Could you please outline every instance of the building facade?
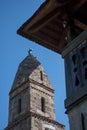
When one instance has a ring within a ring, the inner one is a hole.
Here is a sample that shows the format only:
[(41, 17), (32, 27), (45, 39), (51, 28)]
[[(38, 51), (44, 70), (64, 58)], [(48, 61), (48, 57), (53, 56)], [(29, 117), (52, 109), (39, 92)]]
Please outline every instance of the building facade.
[(65, 128), (65, 126), (55, 121), (55, 117), (54, 100), (54, 91), (52, 86), (41, 64), (31, 53), (31, 51), (29, 51), (29, 55), (21, 62), (19, 66), (14, 80), (13, 85), (9, 94), (10, 95), (9, 104), (9, 117), (7, 129), (6, 127), (5, 130), (64, 130)]
[(85, 31), (81, 34), (70, 43), (64, 50), (62, 54), (62, 55), (64, 59), (65, 65), (66, 89), (66, 98), (65, 102), (66, 112), (68, 114), (70, 126), (70, 130), (87, 130), (87, 39), (87, 31)]

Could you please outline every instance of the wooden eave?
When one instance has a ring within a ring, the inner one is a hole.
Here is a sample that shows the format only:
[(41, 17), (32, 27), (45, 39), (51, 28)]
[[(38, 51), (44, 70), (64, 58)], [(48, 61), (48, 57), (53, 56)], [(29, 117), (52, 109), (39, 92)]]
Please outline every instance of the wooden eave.
[[(84, 6), (86, 11), (85, 3), (86, 4), (87, 4), (87, 0), (75, 0), (73, 3), (73, 0), (66, 0), (65, 2), (62, 0), (62, 2), (61, 2), (57, 0), (46, 0), (35, 13), (31, 18), (26, 21), (28, 22), (26, 22), (18, 29), (17, 33), (31, 40), (52, 50), (53, 50), (58, 53), (61, 53), (63, 49), (67, 44), (67, 34), (69, 30), (69, 27), (67, 25), (70, 21), (69, 21), (71, 18), (68, 17), (72, 17), (72, 19), (73, 21), (75, 25), (73, 26), (76, 28), (81, 28), (79, 29), (83, 30), (87, 28), (87, 23), (85, 17), (86, 14), (84, 10), (83, 12)], [(82, 18), (84, 15), (84, 19), (80, 20), (80, 14)], [(63, 24), (65, 24), (66, 21), (66, 25)]]

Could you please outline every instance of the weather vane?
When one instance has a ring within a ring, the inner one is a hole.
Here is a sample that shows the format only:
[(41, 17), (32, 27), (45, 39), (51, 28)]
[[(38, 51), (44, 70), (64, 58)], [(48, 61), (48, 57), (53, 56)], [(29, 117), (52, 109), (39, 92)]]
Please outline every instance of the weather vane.
[(28, 54), (31, 55), (33, 50), (32, 48), (29, 48)]

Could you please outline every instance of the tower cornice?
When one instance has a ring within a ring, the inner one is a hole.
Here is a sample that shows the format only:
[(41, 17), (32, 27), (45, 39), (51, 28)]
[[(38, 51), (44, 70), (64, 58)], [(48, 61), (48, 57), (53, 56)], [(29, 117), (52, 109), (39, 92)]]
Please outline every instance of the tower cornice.
[[(9, 95), (11, 95), (11, 94), (16, 92), (16, 94), (12, 94), (14, 95), (9, 98), (12, 99), (16, 96), (20, 94), (22, 92), (29, 88), (29, 85), (28, 85), (24, 87), (23, 85), (29, 83), (29, 84), (32, 83), (36, 85), (38, 85), (43, 88), (53, 93), (54, 93), (54, 89), (51, 88), (47, 86), (42, 83), (39, 83), (39, 82), (29, 78), (30, 79), (28, 79), (19, 85), (20, 86), (14, 87), (15, 88), (11, 91), (10, 91)], [(20, 91), (18, 93), (17, 91), (20, 89)], [(38, 89), (36, 88), (34, 87), (34, 89)], [(22, 86), (23, 86), (23, 87), (22, 88)]]
[(38, 119), (45, 121), (46, 121), (53, 124), (57, 126), (60, 126), (61, 128), (65, 128), (65, 125), (62, 124), (56, 121), (46, 117), (42, 116), (39, 114), (38, 114), (31, 112), (31, 116)]
[(47, 86), (42, 83), (39, 83), (39, 82), (29, 78), (29, 82), (34, 84), (37, 85), (38, 85), (43, 88), (49, 91), (54, 93), (54, 89), (51, 88)]
[(19, 118), (19, 119), (14, 121), (13, 123), (9, 124), (7, 128), (4, 130), (8, 130), (14, 128), (14, 126), (15, 126), (28, 118), (34, 117), (35, 118), (39, 119), (43, 121), (46, 121), (54, 125), (61, 127), (63, 129), (65, 129), (65, 125), (62, 124), (56, 121), (46, 117), (42, 116), (39, 114), (38, 114), (31, 112), (27, 112), (27, 113), (21, 116), (21, 118)]

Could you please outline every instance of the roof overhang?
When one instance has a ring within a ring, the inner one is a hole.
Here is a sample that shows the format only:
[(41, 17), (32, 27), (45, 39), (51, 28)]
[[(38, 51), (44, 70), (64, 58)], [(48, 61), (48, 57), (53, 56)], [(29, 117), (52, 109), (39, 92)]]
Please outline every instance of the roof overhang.
[[(33, 41), (37, 42), (37, 43), (46, 47), (50, 49), (55, 51), (56, 52), (61, 53), (63, 49), (67, 44), (67, 36), (71, 25), (71, 28), (73, 24), (76, 35), (80, 33), (80, 31), (81, 31), (87, 28), (87, 9), (86, 10), (87, 4), (87, 0), (74, 0), (76, 1), (70, 0), (65, 0), (67, 1), (61, 0), (46, 0), (35, 13), (32, 17), (25, 22), (18, 30), (17, 33)], [(68, 26), (69, 24), (70, 26)]]

